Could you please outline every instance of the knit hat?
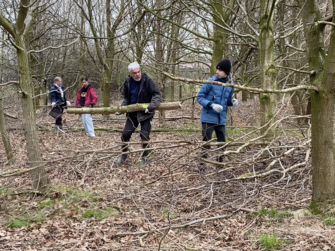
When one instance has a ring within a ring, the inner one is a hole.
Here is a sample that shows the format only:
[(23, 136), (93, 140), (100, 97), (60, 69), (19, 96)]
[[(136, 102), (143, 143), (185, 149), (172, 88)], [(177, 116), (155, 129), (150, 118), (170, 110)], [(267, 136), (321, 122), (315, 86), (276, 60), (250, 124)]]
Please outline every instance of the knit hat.
[(231, 70), (231, 64), (230, 60), (226, 59), (222, 60), (221, 63), (220, 61), (216, 67), (216, 69), (219, 69), (223, 71), (227, 74), (229, 74)]

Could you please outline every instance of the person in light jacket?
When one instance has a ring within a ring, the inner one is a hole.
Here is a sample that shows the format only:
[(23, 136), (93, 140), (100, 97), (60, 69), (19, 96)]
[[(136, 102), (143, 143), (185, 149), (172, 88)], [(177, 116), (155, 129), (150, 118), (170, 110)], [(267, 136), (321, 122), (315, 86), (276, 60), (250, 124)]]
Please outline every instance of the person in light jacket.
[[(211, 84), (203, 84), (197, 96), (197, 100), (199, 104), (203, 107), (200, 120), (202, 124), (202, 131), (203, 141), (208, 141), (212, 139), (212, 135), (215, 130), (218, 142), (225, 142), (225, 129), (228, 106), (236, 106), (239, 102), (233, 98), (234, 88), (232, 87), (225, 87), (217, 85)], [(233, 83), (231, 74), (230, 76), (231, 68), (231, 64), (230, 60), (225, 59), (218, 64), (216, 68), (216, 75), (215, 75), (207, 80), (214, 81), (218, 81), (224, 83)], [(202, 150), (201, 158), (208, 158), (208, 149), (210, 149), (210, 146), (204, 146)], [(205, 164), (200, 162), (199, 172), (201, 173), (205, 171)], [(223, 160), (222, 156), (218, 156), (218, 162), (222, 162)]]

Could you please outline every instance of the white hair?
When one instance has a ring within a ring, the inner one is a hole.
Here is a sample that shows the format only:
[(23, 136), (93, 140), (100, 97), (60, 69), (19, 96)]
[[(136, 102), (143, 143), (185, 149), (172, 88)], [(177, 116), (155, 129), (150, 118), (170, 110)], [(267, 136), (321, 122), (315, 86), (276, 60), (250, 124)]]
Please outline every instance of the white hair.
[(54, 78), (54, 82), (59, 81), (63, 80), (62, 79), (62, 78), (58, 76)]
[(129, 72), (133, 71), (133, 70), (138, 68), (139, 69), (140, 69), (140, 65), (136, 62), (132, 62), (134, 63), (129, 64), (128, 67)]

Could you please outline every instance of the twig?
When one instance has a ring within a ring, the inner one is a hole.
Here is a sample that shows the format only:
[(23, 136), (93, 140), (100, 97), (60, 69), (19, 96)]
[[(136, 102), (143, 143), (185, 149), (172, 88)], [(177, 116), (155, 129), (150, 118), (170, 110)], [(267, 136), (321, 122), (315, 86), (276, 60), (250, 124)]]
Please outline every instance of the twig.
[(127, 232), (115, 233), (114, 236), (118, 236), (135, 235), (150, 234), (155, 232), (162, 231), (169, 229), (178, 229), (192, 226), (195, 224), (199, 223), (203, 223), (203, 224), (208, 221), (210, 221), (227, 218), (228, 215), (219, 215), (221, 216), (217, 216), (206, 218), (202, 218), (185, 223), (181, 225), (178, 225), (161, 228), (148, 231), (134, 232)]

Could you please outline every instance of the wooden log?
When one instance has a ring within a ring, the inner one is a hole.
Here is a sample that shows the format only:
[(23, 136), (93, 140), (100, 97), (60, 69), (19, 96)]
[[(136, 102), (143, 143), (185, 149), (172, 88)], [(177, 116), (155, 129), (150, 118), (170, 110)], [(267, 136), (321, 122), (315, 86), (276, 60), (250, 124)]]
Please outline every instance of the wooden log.
[[(126, 106), (110, 107), (99, 107), (91, 108), (87, 107), (75, 108), (70, 108), (70, 106), (67, 110), (67, 113), (72, 114), (111, 114), (119, 112), (120, 113), (126, 113), (140, 111), (144, 111), (149, 105), (149, 103), (142, 103), (140, 104), (139, 103), (135, 104)], [(177, 102), (168, 102), (166, 103), (161, 103), (157, 110), (173, 110), (182, 108), (181, 103)]]

